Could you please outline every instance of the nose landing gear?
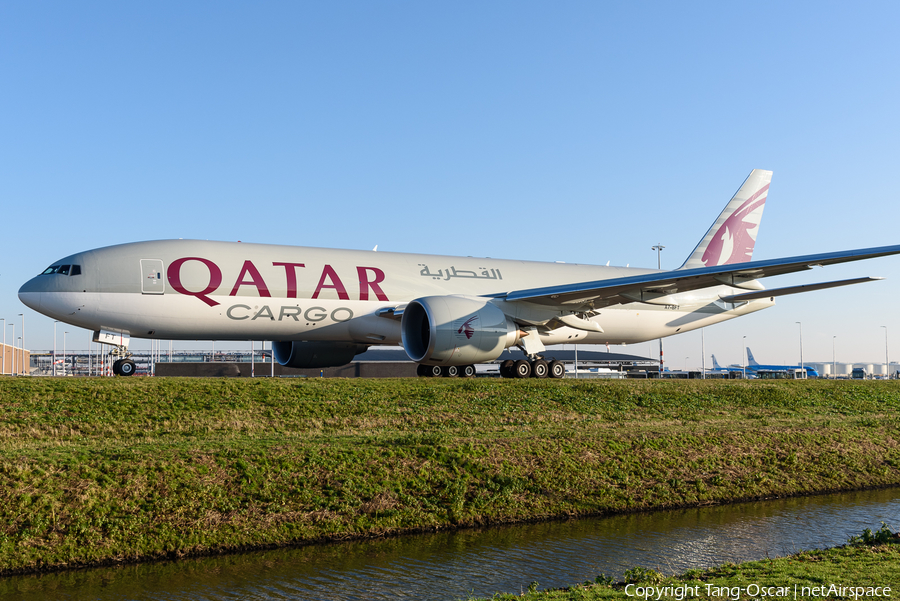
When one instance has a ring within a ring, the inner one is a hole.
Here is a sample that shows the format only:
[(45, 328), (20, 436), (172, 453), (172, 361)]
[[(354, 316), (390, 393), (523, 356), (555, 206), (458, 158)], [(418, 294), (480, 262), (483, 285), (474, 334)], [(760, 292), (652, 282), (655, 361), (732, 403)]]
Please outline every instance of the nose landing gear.
[(115, 375), (130, 376), (134, 374), (136, 370), (136, 365), (134, 361), (128, 357), (124, 359), (118, 359), (113, 363), (112, 370)]
[(106, 330), (99, 330), (94, 332), (93, 341), (100, 344), (110, 345), (112, 347), (110, 351), (106, 356), (108, 361), (112, 363), (112, 371), (114, 375), (127, 376), (135, 375), (136, 369), (136, 363), (131, 359), (132, 355), (128, 350), (130, 339), (128, 332), (118, 332)]

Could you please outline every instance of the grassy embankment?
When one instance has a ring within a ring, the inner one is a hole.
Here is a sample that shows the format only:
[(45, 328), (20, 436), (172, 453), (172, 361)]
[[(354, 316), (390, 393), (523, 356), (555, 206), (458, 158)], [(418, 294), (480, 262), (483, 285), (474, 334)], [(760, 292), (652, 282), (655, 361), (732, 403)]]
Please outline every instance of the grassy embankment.
[(900, 484), (900, 383), (892, 382), (536, 381), (464, 380), (256, 380), (0, 378), (0, 574), (5, 574), (450, 527), (692, 505)]
[[(874, 533), (869, 532), (868, 543), (858, 536), (851, 544), (829, 549), (805, 551), (787, 557), (734, 564), (730, 563), (704, 570), (690, 570), (682, 574), (668, 577), (652, 570), (637, 568), (627, 571), (625, 582), (611, 583), (601, 575), (595, 583), (583, 583), (564, 590), (537, 591), (534, 582), (529, 592), (521, 595), (497, 594), (490, 598), (494, 601), (524, 600), (583, 601), (646, 598), (662, 601), (690, 599), (730, 600), (751, 599), (855, 599), (896, 598), (900, 588), (900, 534), (894, 534), (884, 525)], [(633, 584), (626, 588), (626, 582)]]

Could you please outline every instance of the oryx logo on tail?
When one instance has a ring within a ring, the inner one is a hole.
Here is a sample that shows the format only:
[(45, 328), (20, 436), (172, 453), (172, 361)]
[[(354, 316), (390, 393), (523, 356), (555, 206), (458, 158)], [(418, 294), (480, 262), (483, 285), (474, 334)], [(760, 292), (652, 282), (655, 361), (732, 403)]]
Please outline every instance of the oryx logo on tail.
[(743, 263), (751, 260), (759, 229), (772, 175), (771, 171), (753, 170), (714, 222), (700, 242), (682, 266), (681, 269), (693, 269)]
[(766, 199), (769, 185), (767, 184), (746, 201), (724, 221), (710, 241), (702, 257), (702, 261), (707, 267), (721, 265), (745, 262), (751, 259), (755, 244), (761, 215)]

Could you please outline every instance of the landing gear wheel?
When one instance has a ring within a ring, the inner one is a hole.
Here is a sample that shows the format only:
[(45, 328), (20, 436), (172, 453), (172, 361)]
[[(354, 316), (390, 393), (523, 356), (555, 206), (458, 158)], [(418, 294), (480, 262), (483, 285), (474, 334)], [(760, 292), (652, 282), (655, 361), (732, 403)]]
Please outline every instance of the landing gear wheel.
[(440, 377), (442, 374), (442, 368), (439, 366), (431, 366), (427, 365), (419, 364), (417, 368), (417, 376), (424, 377)]
[(459, 373), (459, 367), (451, 365), (441, 368), (441, 373), (443, 377), (457, 377)]
[(531, 377), (542, 379), (547, 377), (549, 369), (548, 364), (545, 360), (541, 359), (536, 359), (531, 365)]
[(112, 369), (114, 375), (121, 375), (120, 368), (121, 365), (124, 360), (122, 359), (118, 359), (120, 360), (116, 360), (113, 364)]
[(501, 377), (506, 378), (511, 378), (515, 377), (514, 369), (515, 361), (510, 359), (508, 359), (503, 361), (500, 365), (499, 370)]
[(515, 361), (513, 368), (513, 373), (514, 377), (519, 378), (527, 378), (531, 376), (532, 369), (530, 363), (525, 359)]
[(556, 360), (549, 362), (549, 377), (556, 379), (561, 379), (565, 377), (565, 366), (563, 362)]
[(130, 376), (134, 374), (136, 370), (136, 366), (134, 362), (130, 359), (121, 360), (118, 371), (120, 376)]
[(465, 365), (460, 370), (460, 376), (467, 378), (473, 378), (476, 373), (476, 369), (474, 365)]

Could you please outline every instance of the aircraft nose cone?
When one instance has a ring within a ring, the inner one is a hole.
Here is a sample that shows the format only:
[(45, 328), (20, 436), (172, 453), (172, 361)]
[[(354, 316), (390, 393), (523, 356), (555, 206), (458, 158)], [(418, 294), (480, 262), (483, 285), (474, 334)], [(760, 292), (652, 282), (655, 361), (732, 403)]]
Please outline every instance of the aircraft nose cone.
[(21, 302), (33, 310), (40, 311), (41, 301), (41, 295), (43, 287), (37, 278), (33, 278), (20, 287), (18, 293), (18, 297)]

